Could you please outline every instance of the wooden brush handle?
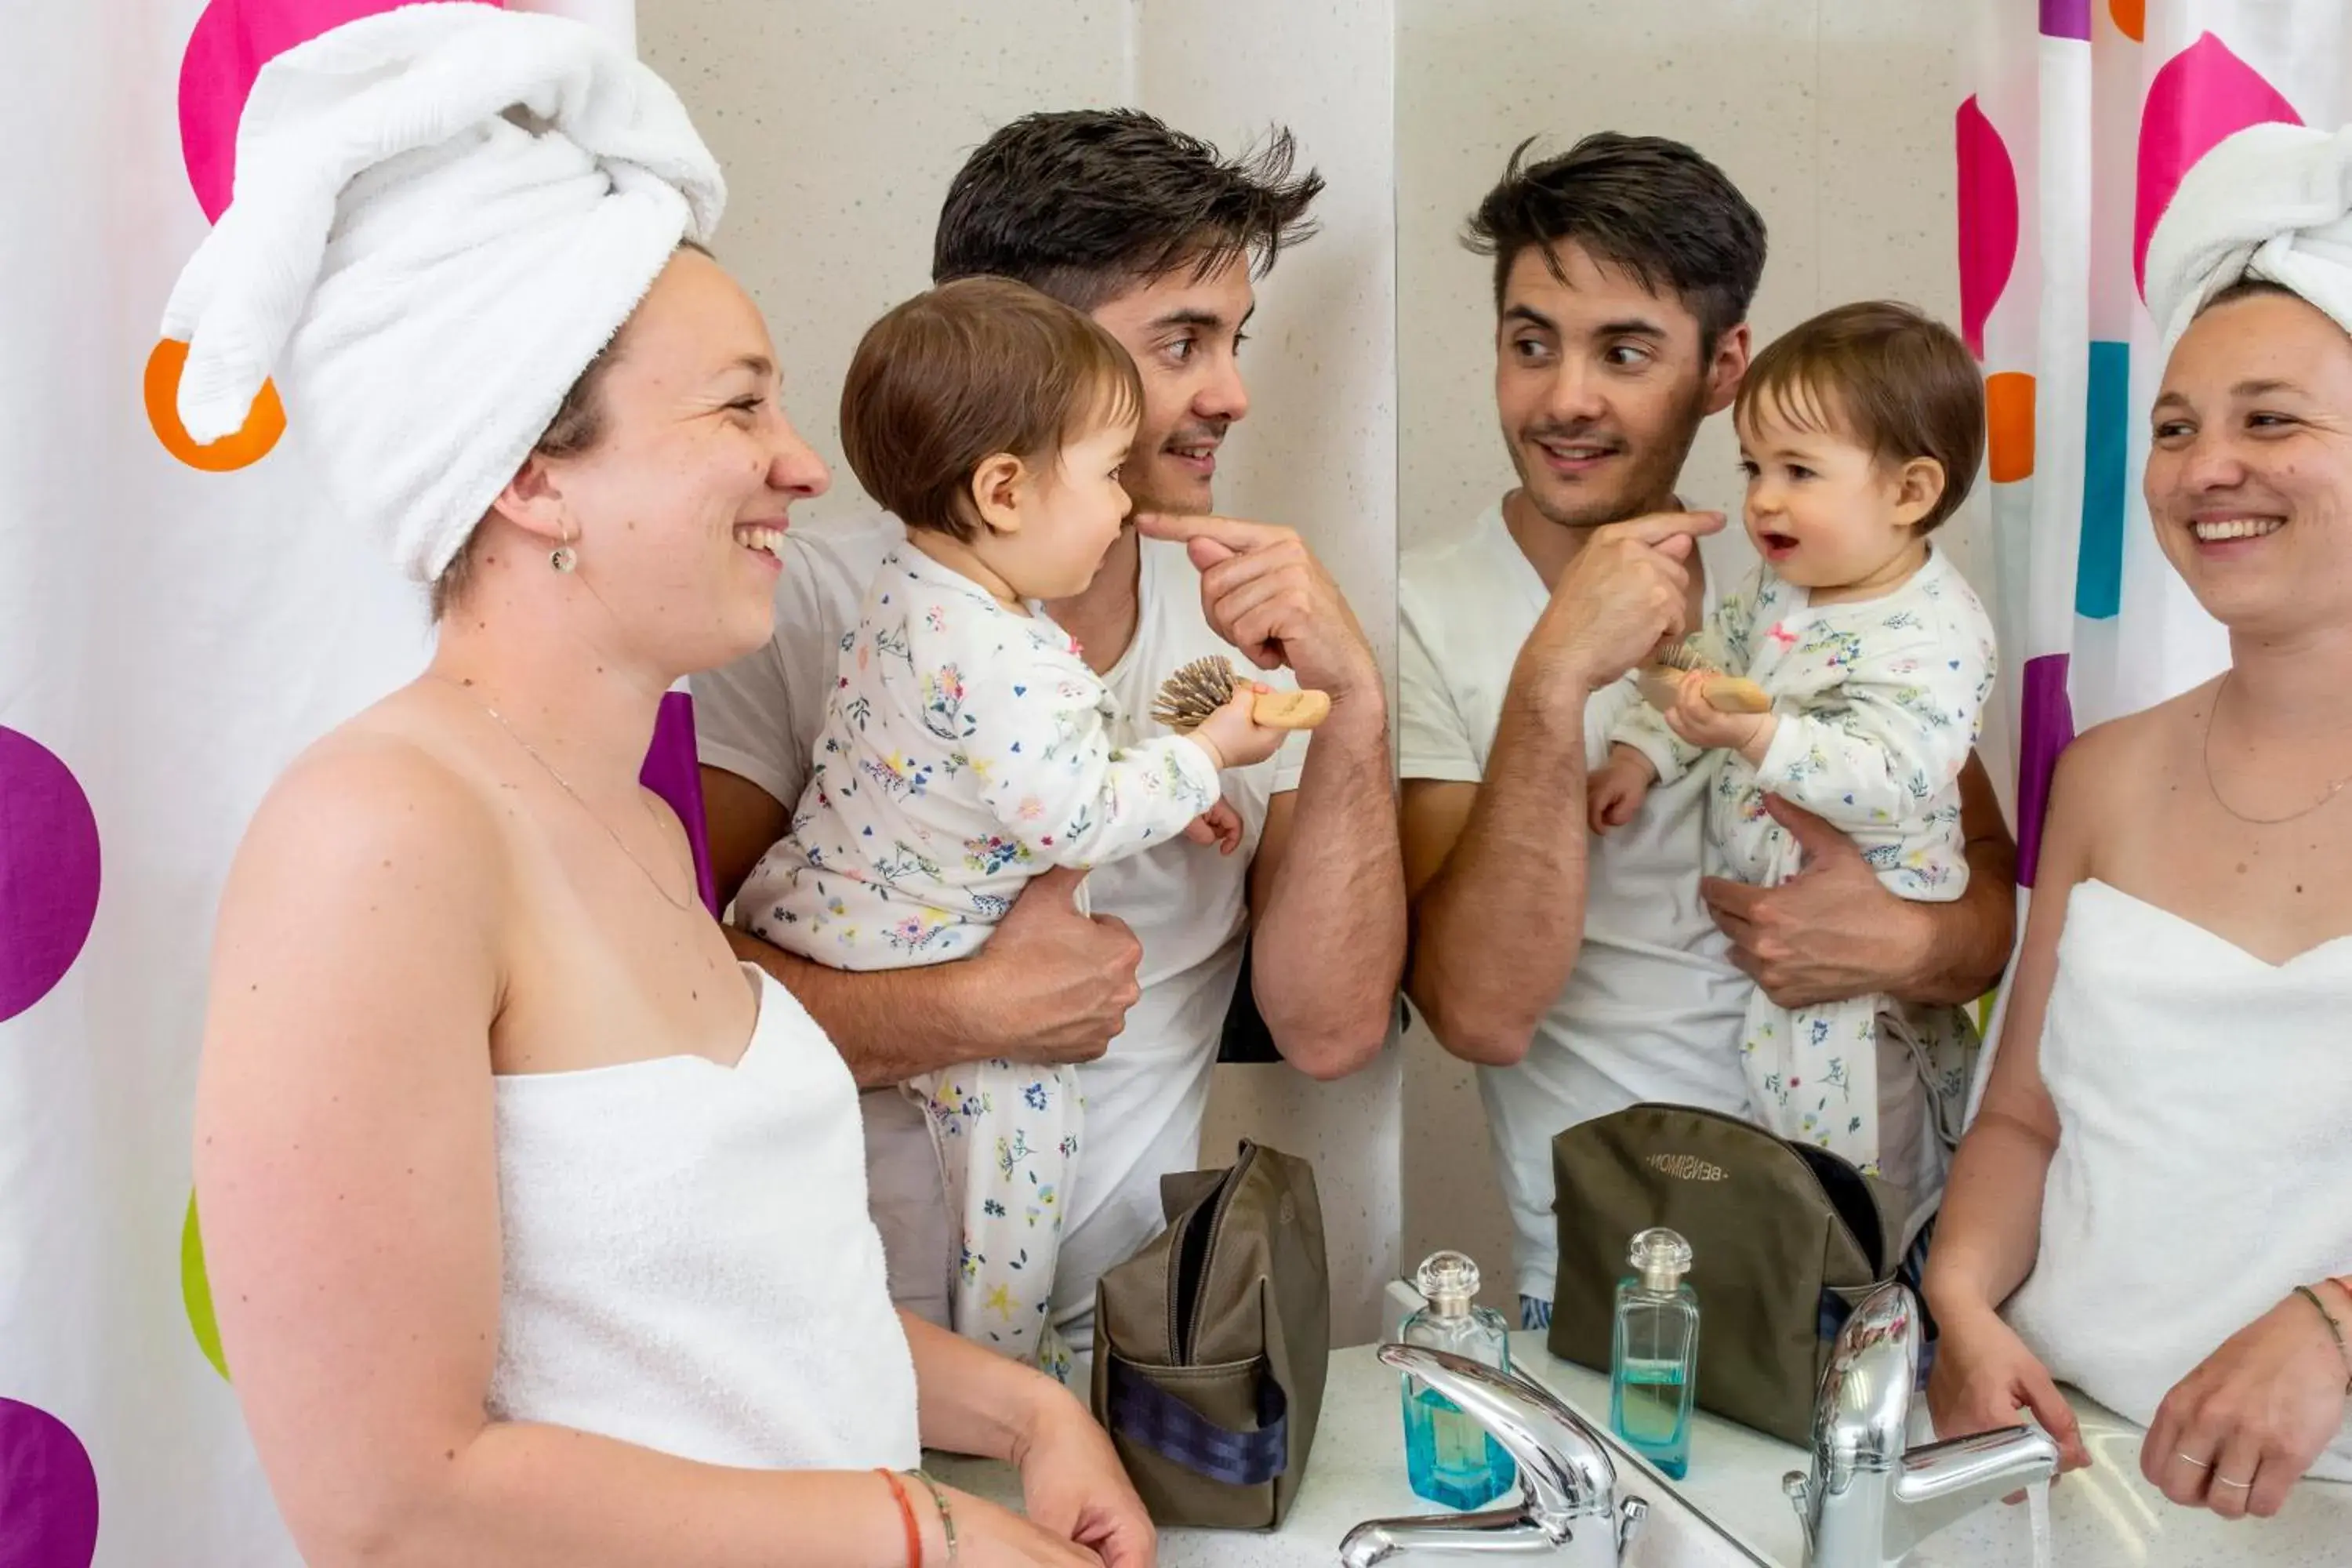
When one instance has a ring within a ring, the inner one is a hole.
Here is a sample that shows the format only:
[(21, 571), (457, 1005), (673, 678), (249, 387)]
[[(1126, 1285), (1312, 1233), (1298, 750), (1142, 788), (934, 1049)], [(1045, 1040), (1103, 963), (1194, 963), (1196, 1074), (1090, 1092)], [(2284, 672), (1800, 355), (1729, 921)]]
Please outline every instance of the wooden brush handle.
[(1252, 717), (1256, 724), (1267, 728), (1289, 731), (1314, 729), (1328, 715), (1331, 704), (1328, 694), (1318, 690), (1303, 689), (1293, 691), (1275, 691), (1258, 695), (1253, 700)]
[[(1702, 692), (1708, 705), (1719, 712), (1760, 714), (1771, 710), (1771, 699), (1758, 683), (1745, 678), (1719, 674), (1707, 676)], [(1675, 703), (1685, 672), (1667, 667), (1650, 664), (1637, 672), (1644, 698), (1662, 712)]]

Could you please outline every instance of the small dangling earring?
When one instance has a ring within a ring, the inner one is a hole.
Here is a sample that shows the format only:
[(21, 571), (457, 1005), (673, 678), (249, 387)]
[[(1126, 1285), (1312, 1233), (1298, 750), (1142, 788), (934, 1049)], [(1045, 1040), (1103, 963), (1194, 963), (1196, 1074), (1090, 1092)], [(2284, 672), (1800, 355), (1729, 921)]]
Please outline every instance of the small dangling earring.
[(575, 571), (577, 563), (577, 553), (570, 542), (570, 537), (567, 531), (562, 543), (551, 551), (549, 557), (550, 565), (556, 573), (569, 574)]

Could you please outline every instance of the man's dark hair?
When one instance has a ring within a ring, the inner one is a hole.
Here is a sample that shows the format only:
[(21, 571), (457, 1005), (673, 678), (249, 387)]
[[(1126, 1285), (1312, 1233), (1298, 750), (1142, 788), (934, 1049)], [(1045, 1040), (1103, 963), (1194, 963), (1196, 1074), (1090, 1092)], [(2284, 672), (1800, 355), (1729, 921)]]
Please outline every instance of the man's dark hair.
[(1235, 160), (1137, 110), (1034, 113), (1003, 126), (974, 152), (950, 184), (937, 230), (932, 274), (935, 284), (980, 274), (1011, 277), (1078, 310), (1090, 311), (1120, 292), (1187, 267), (1204, 278), (1237, 257), (1248, 257), (1255, 276), (1263, 276), (1282, 248), (1308, 237), (1316, 226), (1305, 215), (1325, 183), (1312, 169), (1294, 175), (1295, 140), (1278, 129), (1263, 146)]
[(1566, 279), (1552, 246), (1571, 240), (1595, 259), (1622, 268), (1653, 293), (1672, 292), (1699, 321), (1702, 353), (1711, 354), (1724, 334), (1745, 320), (1759, 282), (1768, 247), (1762, 218), (1720, 170), (1686, 145), (1667, 139), (1599, 132), (1579, 141), (1568, 153), (1530, 163), (1525, 159), (1533, 139), (1515, 148), (1502, 181), (1486, 196), (1465, 227), (1465, 243), (1475, 252), (1495, 258), (1495, 293), (1499, 310), (1510, 270), (1522, 250), (1537, 247), (1555, 278)]

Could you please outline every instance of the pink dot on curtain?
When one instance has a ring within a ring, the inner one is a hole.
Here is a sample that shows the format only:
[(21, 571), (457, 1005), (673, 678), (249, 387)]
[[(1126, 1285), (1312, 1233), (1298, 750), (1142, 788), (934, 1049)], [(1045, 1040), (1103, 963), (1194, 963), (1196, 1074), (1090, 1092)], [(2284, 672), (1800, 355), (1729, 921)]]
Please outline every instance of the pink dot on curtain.
[(95, 1470), (81, 1440), (57, 1416), (28, 1404), (0, 1397), (0, 1568), (89, 1568), (94, 1558), (100, 1515), (100, 1499)]
[[(195, 23), (184, 55), (179, 80), (178, 103), (184, 160), (194, 194), (208, 220), (216, 220), (228, 205), (233, 188), (236, 134), (243, 108), (259, 68), (273, 57), (346, 22), (396, 8), (402, 0), (212, 0)], [(503, 0), (478, 0), (498, 6)]]
[(39, 743), (12, 730), (0, 727), (0, 1021), (16, 1016), (43, 998), (73, 966), (92, 928), (100, 893), (100, 853), (97, 824), (88, 798), (66, 763)]
[(2003, 140), (1972, 95), (1959, 107), (1956, 118), (1958, 215), (1958, 256), (1963, 338), (1974, 355), (1983, 358), (1985, 324), (2011, 277), (2019, 243), (2019, 193), (2014, 165)]
[(2152, 80), (2144, 105), (2139, 133), (2133, 253), (2136, 283), (2145, 300), (2146, 255), (2153, 231), (2188, 170), (2223, 139), (2252, 124), (2266, 122), (2304, 123), (2294, 107), (2270, 82), (2209, 31), (2162, 67)]

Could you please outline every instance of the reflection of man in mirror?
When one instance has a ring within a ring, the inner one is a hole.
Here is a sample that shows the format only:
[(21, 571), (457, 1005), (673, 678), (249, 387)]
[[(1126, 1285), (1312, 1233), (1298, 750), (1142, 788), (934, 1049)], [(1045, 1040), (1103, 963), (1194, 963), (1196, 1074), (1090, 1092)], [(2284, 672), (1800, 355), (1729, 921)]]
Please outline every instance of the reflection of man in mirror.
[[(938, 1156), (923, 1110), (888, 1086), (932, 1070), (991, 1058), (1080, 1065), (1087, 1128), (1065, 1208), (1052, 1321), (1087, 1373), (1096, 1279), (1160, 1229), (1160, 1175), (1194, 1168), (1213, 1068), (1247, 949), (1253, 999), (1282, 1056), (1310, 1076), (1334, 1079), (1366, 1064), (1383, 1043), (1402, 962), (1405, 926), (1383, 688), (1369, 646), (1329, 577), (1291, 531), (1209, 516), (1219, 446), (1250, 405), (1236, 355), (1255, 304), (1253, 285), (1285, 247), (1307, 237), (1319, 176), (1296, 173), (1287, 132), (1237, 161), (1134, 110), (1034, 114), (1001, 129), (975, 152), (951, 183), (935, 237), (933, 279), (1007, 275), (1090, 314), (1128, 349), (1140, 371), (1146, 406), (1121, 481), (1138, 509), (1084, 594), (1045, 606), (1139, 725), (1161, 680), (1188, 661), (1244, 650), (1260, 679), (1329, 692), (1330, 717), (1265, 763), (1223, 775), (1244, 833), (1234, 856), (1182, 839), (1087, 875), (1091, 919), (1072, 905), (1078, 873), (1055, 869), (1032, 881), (978, 955), (948, 965), (865, 973), (827, 970), (735, 932), (739, 951), (775, 973), (824, 1026), (865, 1088), (871, 1198), (900, 1304), (943, 1322), (950, 1258)], [(785, 827), (809, 773), (840, 646), (876, 569), (904, 530), (880, 515), (795, 527), (786, 537), (773, 642), (756, 656), (694, 682), (713, 871), (727, 898)]]
[(1885, 889), (1848, 839), (1781, 802), (1772, 808), (1808, 851), (1806, 869), (1774, 889), (1701, 879), (1702, 797), (1712, 773), (1699, 769), (1650, 797), (1638, 819), (1600, 839), (1585, 828), (1586, 771), (1603, 761), (1611, 726), (1640, 695), (1626, 672), (1659, 643), (1698, 626), (1713, 596), (1695, 541), (1723, 520), (1683, 510), (1673, 488), (1702, 420), (1730, 406), (1750, 354), (1747, 316), (1766, 258), (1763, 221), (1718, 169), (1679, 142), (1599, 133), (1558, 157), (1526, 163), (1524, 144), (1470, 221), (1468, 243), (1495, 260), (1496, 406), (1518, 486), (1453, 534), (1405, 552), (1399, 577), (1402, 812), (1415, 939), (1407, 990), (1446, 1049), (1477, 1065), (1511, 1217), (1523, 1322), (1549, 1324), (1556, 1263), (1549, 1140), (1567, 1126), (1647, 1100), (1744, 1113), (1738, 1042), (1748, 981), (1789, 1007), (1882, 992), (1923, 1003), (1967, 1003), (1998, 981), (2013, 936), (2013, 850), (1983, 767), (1972, 759), (1961, 780), (1971, 882), (1958, 903), (1908, 903)]

